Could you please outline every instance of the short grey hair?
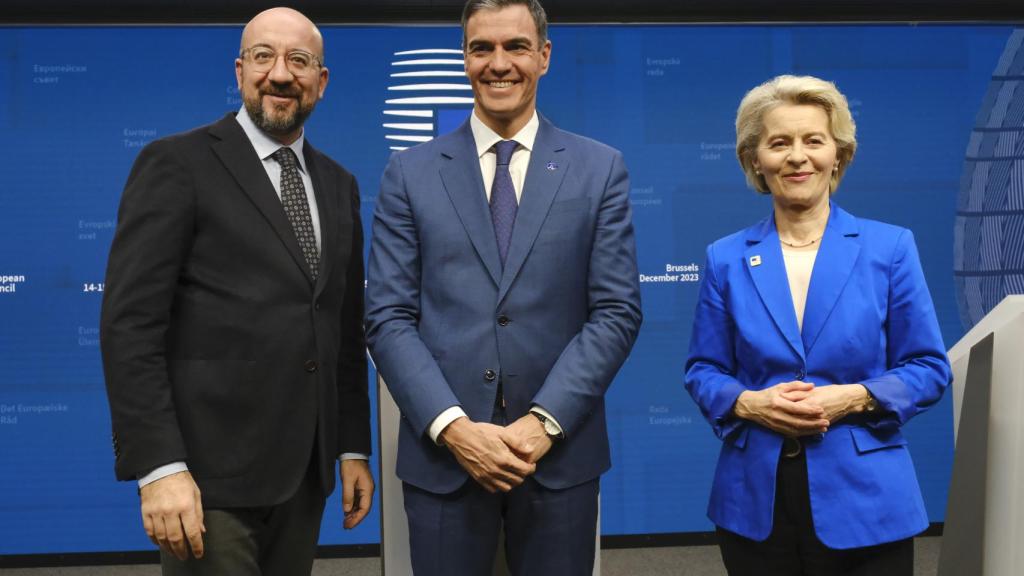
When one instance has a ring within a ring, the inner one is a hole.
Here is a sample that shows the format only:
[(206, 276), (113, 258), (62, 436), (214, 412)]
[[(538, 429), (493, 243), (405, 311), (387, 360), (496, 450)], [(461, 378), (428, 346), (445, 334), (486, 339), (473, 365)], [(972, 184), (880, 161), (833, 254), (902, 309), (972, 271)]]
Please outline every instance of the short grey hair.
[(739, 104), (736, 120), (736, 153), (749, 185), (759, 192), (765, 194), (770, 194), (765, 178), (753, 167), (764, 128), (764, 117), (769, 111), (782, 104), (809, 105), (820, 106), (828, 116), (831, 135), (836, 142), (838, 166), (831, 176), (830, 194), (836, 190), (847, 168), (852, 161), (856, 150), (856, 127), (846, 98), (833, 83), (811, 76), (780, 75), (750, 90)]
[(466, 27), (469, 20), (474, 14), (482, 10), (499, 10), (510, 6), (521, 5), (525, 6), (531, 15), (535, 24), (539, 44), (536, 48), (541, 49), (547, 42), (547, 16), (543, 7), (538, 0), (468, 0), (463, 9), (461, 23), (463, 34), (462, 46), (465, 50), (467, 41), (466, 32)]

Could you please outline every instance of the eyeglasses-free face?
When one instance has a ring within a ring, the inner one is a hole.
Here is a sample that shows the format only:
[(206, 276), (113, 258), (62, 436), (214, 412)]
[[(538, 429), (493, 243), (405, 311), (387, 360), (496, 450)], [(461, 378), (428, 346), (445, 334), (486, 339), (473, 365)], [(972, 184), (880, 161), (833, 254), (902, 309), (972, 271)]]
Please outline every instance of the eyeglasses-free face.
[(763, 134), (757, 149), (757, 156), (753, 165), (763, 176), (777, 208), (803, 210), (821, 206), (829, 201), (831, 176), (838, 168), (837, 145), (831, 132), (829, 116), (823, 108), (815, 104), (780, 104), (763, 115)]
[(464, 53), (465, 69), (472, 86), (477, 117), (493, 130), (504, 137), (511, 137), (528, 122), (534, 113), (539, 78), (548, 70), (551, 48), (550, 40), (541, 44), (533, 18), (525, 5), (513, 5), (498, 9), (483, 9), (472, 15), (466, 24)]

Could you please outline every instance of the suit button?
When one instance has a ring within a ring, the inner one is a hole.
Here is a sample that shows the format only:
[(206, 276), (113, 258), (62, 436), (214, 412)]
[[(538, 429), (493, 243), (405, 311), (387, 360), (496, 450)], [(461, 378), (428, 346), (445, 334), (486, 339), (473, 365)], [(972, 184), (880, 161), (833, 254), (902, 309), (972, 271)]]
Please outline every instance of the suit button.
[(505, 315), (502, 315), (498, 316), (497, 321), (500, 326), (506, 326), (510, 323), (510, 319), (506, 316)]
[(795, 374), (796, 379), (798, 380), (802, 380), (805, 378), (806, 374), (804, 370), (803, 369), (799, 369)]
[(485, 380), (489, 381), (493, 381), (496, 377), (496, 373), (495, 371), (490, 369), (486, 369), (484, 372), (484, 376)]
[(309, 360), (305, 362), (304, 367), (305, 370), (310, 373), (315, 373), (318, 369), (318, 363), (314, 360)]
[(314, 310), (319, 311), (320, 309), (320, 305), (318, 302), (314, 304)]

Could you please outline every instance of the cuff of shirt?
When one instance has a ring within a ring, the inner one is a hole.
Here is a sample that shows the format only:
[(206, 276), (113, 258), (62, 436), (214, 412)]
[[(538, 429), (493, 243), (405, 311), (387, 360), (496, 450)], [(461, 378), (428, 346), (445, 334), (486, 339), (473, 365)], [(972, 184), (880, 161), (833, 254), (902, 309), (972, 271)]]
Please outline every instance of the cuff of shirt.
[(534, 405), (530, 408), (530, 412), (536, 413), (542, 416), (546, 419), (556, 427), (558, 431), (558, 435), (560, 438), (564, 437), (564, 430), (558, 422), (553, 415), (543, 408), (538, 405)]
[(187, 465), (182, 461), (178, 461), (163, 465), (138, 478), (138, 485), (139, 489), (151, 483), (161, 479), (167, 476), (181, 472), (188, 471)]
[(369, 458), (368, 454), (360, 453), (347, 452), (342, 454), (337, 458), (342, 461), (347, 460), (368, 460)]
[(445, 428), (455, 420), (466, 415), (463, 409), (459, 406), (453, 406), (448, 408), (435, 418), (428, 428), (428, 434), (432, 441), (439, 446), (444, 444), (439, 437)]

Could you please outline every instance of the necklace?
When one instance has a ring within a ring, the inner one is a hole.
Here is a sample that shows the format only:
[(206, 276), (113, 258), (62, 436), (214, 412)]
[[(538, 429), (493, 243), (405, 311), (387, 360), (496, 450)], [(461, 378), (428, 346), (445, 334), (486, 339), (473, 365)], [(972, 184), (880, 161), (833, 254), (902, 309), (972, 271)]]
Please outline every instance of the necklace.
[(789, 242), (785, 240), (780, 237), (780, 240), (783, 244), (792, 248), (804, 248), (812, 245), (819, 241), (823, 236), (823, 235), (816, 238), (810, 240), (805, 243), (800, 244)]

